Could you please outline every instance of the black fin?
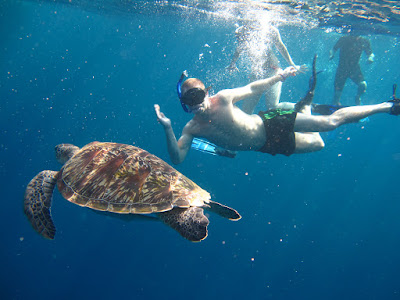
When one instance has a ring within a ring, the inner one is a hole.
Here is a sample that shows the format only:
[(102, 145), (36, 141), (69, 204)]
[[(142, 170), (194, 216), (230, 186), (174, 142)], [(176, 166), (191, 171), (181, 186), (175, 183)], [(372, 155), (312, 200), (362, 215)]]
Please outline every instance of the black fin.
[(330, 115), (336, 111), (342, 108), (349, 107), (347, 106), (338, 105), (320, 104), (312, 104), (312, 112), (317, 114), (324, 115)]
[(315, 89), (317, 81), (317, 74), (321, 72), (321, 71), (317, 73), (316, 69), (316, 65), (317, 55), (315, 54), (313, 59), (312, 70), (312, 74), (309, 80), (309, 88), (305, 96), (300, 101), (295, 104), (295, 111), (299, 112), (303, 110), (304, 107), (311, 104), (313, 100), (314, 94)]

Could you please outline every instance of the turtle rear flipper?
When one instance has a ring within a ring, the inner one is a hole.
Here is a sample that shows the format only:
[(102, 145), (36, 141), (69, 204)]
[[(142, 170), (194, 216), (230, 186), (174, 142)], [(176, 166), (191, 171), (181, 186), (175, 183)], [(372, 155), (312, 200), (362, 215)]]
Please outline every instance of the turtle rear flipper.
[(39, 173), (31, 180), (26, 189), (24, 197), (24, 211), (35, 230), (44, 237), (49, 239), (53, 239), (56, 231), (54, 224), (51, 218), (51, 214), (50, 210), (53, 191), (56, 183), (58, 172), (46, 170)]
[(191, 207), (187, 208), (175, 208), (169, 211), (159, 213), (159, 217), (164, 223), (177, 231), (185, 238), (191, 241), (196, 242), (203, 240), (207, 237), (207, 227), (209, 223), (208, 218), (204, 214), (203, 209), (198, 207)]
[(217, 202), (211, 201), (208, 203), (206, 204), (210, 207), (206, 208), (206, 209), (219, 215), (225, 218), (235, 221), (241, 219), (241, 215), (235, 210), (227, 206), (221, 204)]

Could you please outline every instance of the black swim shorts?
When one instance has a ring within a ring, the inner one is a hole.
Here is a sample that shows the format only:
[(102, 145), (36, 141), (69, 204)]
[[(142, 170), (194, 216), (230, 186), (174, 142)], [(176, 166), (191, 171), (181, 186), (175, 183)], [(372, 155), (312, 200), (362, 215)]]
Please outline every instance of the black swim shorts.
[(274, 109), (262, 112), (260, 111), (258, 115), (262, 118), (264, 125), (266, 133), (266, 142), (262, 148), (257, 151), (261, 151), (260, 152), (272, 154), (272, 155), (281, 154), (288, 156), (294, 153), (295, 149), (295, 140), (294, 125), (297, 114), (297, 112), (293, 110), (288, 110)]

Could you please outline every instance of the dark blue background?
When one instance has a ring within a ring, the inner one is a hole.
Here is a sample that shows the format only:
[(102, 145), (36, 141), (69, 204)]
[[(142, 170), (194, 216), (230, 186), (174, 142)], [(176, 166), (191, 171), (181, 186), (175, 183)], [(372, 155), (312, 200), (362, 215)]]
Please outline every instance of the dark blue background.
[[(175, 14), (102, 14), (67, 6), (3, 0), (0, 4), (1, 11), (0, 26), (2, 41), (0, 49), (0, 178), (2, 195), (0, 214), (1, 242), (0, 294), (2, 299), (82, 299), (86, 298), (175, 299), (240, 299), (398, 299), (400, 291), (399, 255), (400, 211), (398, 170), (400, 166), (399, 119), (388, 115), (371, 116), (369, 122), (348, 125), (330, 133), (323, 133), (327, 148), (320, 152), (289, 157), (273, 156), (257, 153), (240, 153), (234, 160), (212, 156), (193, 151), (177, 169), (211, 193), (213, 199), (237, 209), (243, 217), (239, 222), (231, 222), (210, 214), (209, 238), (200, 243), (190, 243), (159, 222), (123, 221), (99, 215), (64, 200), (58, 192), (54, 192), (52, 214), (58, 231), (54, 241), (45, 240), (35, 233), (23, 214), (22, 201), (25, 186), (35, 174), (44, 169), (59, 170), (59, 166), (54, 157), (54, 146), (59, 143), (72, 143), (81, 146), (94, 140), (128, 143), (141, 147), (169, 162), (163, 129), (156, 121), (153, 106), (156, 102), (171, 119), (177, 136), (191, 116), (182, 112), (175, 93), (175, 84), (182, 70), (187, 69), (190, 75), (201, 78), (216, 91), (246, 84), (246, 73), (228, 74), (225, 69), (234, 50), (234, 23), (210, 18), (189, 18)], [(338, 38), (338, 34), (286, 26), (281, 28), (282, 37), (296, 63), (310, 63), (315, 51), (319, 56), (318, 67), (326, 70), (319, 75), (315, 102), (331, 103), (336, 62), (328, 62), (328, 52)], [(386, 36), (369, 36), (377, 61), (371, 66), (362, 63), (369, 86), (363, 102), (373, 104), (390, 98), (392, 84), (399, 81), (398, 39)], [(297, 101), (307, 89), (309, 73), (285, 81), (281, 100)], [(343, 96), (343, 104), (352, 105), (356, 87), (348, 81)]]

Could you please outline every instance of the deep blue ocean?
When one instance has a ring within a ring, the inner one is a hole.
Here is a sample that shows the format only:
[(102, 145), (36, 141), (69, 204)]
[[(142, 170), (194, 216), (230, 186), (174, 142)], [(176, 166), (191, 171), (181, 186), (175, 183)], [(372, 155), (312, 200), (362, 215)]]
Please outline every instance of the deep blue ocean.
[[(23, 212), (23, 197), (27, 182), (41, 170), (59, 170), (60, 166), (54, 156), (54, 146), (60, 143), (72, 143), (80, 147), (92, 141), (120, 142), (141, 147), (170, 163), (163, 128), (158, 123), (152, 106), (157, 103), (171, 120), (177, 137), (191, 116), (183, 112), (176, 94), (176, 83), (183, 70), (213, 86), (213, 91), (245, 85), (248, 81), (244, 60), (239, 63), (242, 72), (232, 74), (225, 70), (235, 49), (235, 20), (199, 12), (190, 14), (167, 4), (157, 9), (141, 10), (140, 5), (130, 10), (127, 2), (99, 1), (90, 6), (81, 1), (59, 2), (0, 0), (0, 174), (1, 192), (0, 299), (326, 299), (400, 299), (400, 194), (399, 190), (400, 150), (400, 118), (386, 114), (374, 115), (364, 122), (346, 125), (332, 132), (322, 134), (327, 147), (319, 152), (288, 157), (251, 152), (241, 153), (232, 159), (191, 151), (183, 163), (174, 167), (212, 194), (212, 199), (237, 209), (243, 217), (236, 223), (210, 213), (209, 237), (200, 243), (191, 243), (160, 222), (133, 221), (128, 222), (98, 214), (68, 202), (55, 189), (51, 214), (58, 230), (54, 241), (45, 240), (33, 230)], [(329, 51), (342, 34), (323, 28), (284, 23), (278, 28), (295, 63), (310, 65), (314, 54), (318, 54), (317, 68), (325, 71), (318, 75), (315, 103), (332, 103), (333, 83), (338, 57), (329, 62)], [(375, 33), (371, 31), (369, 38), (376, 60), (369, 66), (364, 53), (360, 63), (369, 87), (363, 98), (364, 105), (390, 100), (393, 83), (400, 83), (399, 38), (395, 35)], [(289, 79), (283, 85), (281, 100), (297, 102), (308, 88), (309, 72)], [(356, 86), (348, 80), (342, 98), (342, 104), (353, 105)]]

